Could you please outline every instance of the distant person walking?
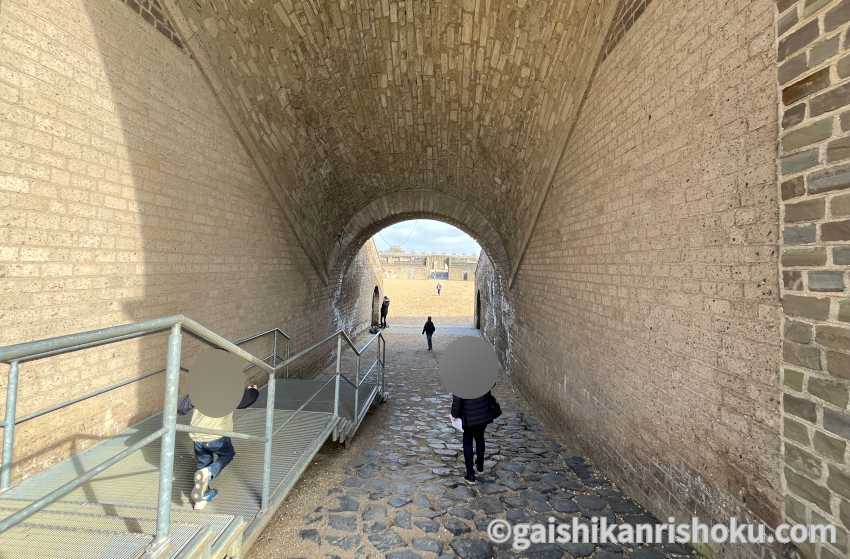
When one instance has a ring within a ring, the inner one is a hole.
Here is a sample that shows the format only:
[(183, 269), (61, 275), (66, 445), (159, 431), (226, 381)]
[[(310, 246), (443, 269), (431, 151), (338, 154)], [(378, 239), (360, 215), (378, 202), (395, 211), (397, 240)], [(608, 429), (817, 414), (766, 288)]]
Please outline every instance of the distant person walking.
[[(471, 485), (476, 483), (475, 471), (483, 472), (485, 452), (485, 444), (484, 435), (486, 426), (502, 414), (501, 408), (489, 390), (486, 394), (477, 398), (466, 399), (453, 395), (451, 411), (451, 417), (461, 419), (463, 430), (463, 448), (466, 473), (464, 480)], [(473, 439), (475, 443), (475, 459), (473, 463)]]
[(380, 309), (380, 328), (388, 328), (386, 320), (390, 303), (389, 297), (385, 296)]
[(436, 286), (436, 292), (438, 296), (441, 294), (442, 287), (441, 283), (438, 282)]
[(436, 329), (431, 316), (428, 316), (425, 324), (424, 325), (422, 333), (426, 335), (428, 347), (428, 351), (432, 351), (432, 337)]

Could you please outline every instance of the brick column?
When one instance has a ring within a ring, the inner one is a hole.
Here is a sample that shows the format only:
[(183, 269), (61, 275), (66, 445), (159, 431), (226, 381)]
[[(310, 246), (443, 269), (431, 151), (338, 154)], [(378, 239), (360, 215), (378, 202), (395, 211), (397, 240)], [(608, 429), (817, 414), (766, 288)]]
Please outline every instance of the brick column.
[(781, 116), (778, 170), (781, 200), (782, 243), (781, 248), (782, 297), (784, 309), (783, 342), (783, 399), (784, 515), (787, 522), (814, 523), (831, 522), (839, 528), (839, 541), (834, 545), (802, 547), (805, 556), (826, 559), (849, 556), (847, 530), (850, 526), (850, 469), (848, 465), (847, 442), (850, 438), (850, 415), (848, 411), (848, 384), (850, 380), (850, 302), (847, 298), (847, 266), (850, 260), (850, 78), (850, 1), (778, 0), (777, 5), (778, 78)]

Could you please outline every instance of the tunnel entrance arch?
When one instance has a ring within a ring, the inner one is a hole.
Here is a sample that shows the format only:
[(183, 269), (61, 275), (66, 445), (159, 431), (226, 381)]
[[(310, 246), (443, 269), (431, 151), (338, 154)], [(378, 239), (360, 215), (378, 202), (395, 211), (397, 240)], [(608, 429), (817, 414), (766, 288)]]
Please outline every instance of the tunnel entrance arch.
[(444, 193), (431, 190), (408, 190), (395, 192), (375, 199), (354, 213), (337, 237), (337, 241), (327, 258), (326, 269), (331, 281), (339, 282), (362, 246), (377, 232), (396, 223), (413, 219), (432, 219), (452, 225), (475, 239), (490, 258), (498, 274), (508, 278), (512, 263), (506, 250), (507, 243), (482, 212), (466, 201)]

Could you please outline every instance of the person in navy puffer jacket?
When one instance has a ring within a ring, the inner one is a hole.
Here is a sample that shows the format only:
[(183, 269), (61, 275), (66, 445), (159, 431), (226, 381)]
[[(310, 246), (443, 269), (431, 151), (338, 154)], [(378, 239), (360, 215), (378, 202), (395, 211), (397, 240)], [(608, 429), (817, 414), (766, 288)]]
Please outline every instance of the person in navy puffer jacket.
[[(465, 480), (471, 484), (476, 483), (475, 470), (483, 472), (485, 449), (484, 433), (487, 425), (501, 415), (501, 410), (499, 404), (489, 391), (479, 398), (466, 399), (453, 395), (451, 411), (452, 417), (461, 419), (463, 428), (463, 447), (466, 472)], [(475, 443), (475, 458), (473, 470), (473, 439)]]

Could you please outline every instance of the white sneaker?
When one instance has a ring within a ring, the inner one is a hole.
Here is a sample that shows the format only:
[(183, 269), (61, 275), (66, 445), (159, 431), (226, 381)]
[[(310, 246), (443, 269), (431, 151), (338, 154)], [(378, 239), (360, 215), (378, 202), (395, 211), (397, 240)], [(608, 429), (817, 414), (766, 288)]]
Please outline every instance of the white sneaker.
[(203, 498), (193, 503), (194, 510), (202, 510), (206, 507), (207, 503), (211, 502), (218, 494), (218, 490), (210, 488)]
[(196, 471), (194, 478), (194, 485), (191, 494), (191, 500), (196, 504), (203, 502), (203, 498), (207, 492), (211, 476), (210, 469), (207, 467)]

